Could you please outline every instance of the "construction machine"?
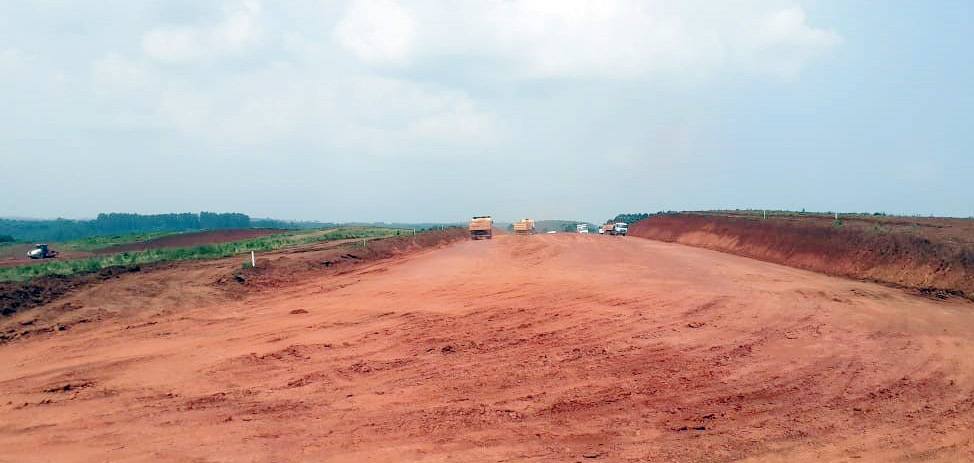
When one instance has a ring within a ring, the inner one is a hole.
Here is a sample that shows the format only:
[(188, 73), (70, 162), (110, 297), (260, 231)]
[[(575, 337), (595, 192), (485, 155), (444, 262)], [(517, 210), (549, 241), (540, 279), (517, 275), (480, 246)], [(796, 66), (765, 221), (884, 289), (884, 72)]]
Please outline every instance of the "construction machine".
[(47, 244), (35, 244), (34, 248), (27, 252), (27, 257), (31, 259), (37, 259), (56, 258), (58, 255), (57, 251), (51, 250)]
[(520, 235), (527, 235), (535, 233), (535, 224), (534, 220), (526, 218), (514, 223), (514, 228), (515, 234)]
[(470, 234), (470, 238), (473, 240), (482, 239), (480, 238), (492, 239), (492, 235), (493, 221), (491, 216), (474, 216), (470, 222), (468, 228)]

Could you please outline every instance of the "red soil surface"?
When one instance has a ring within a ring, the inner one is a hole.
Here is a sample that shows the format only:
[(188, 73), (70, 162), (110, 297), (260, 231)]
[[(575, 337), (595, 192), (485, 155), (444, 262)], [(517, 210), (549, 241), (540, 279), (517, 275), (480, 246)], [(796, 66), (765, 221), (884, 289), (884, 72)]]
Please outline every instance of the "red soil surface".
[[(265, 257), (272, 268), (264, 276), (301, 267), (300, 278), (237, 283), (239, 261), (199, 262), (156, 271), (124, 274), (46, 306), (14, 315), (4, 323), (36, 324), (55, 319), (69, 328), (0, 344), (0, 449), (0, 461), (263, 462), (432, 461), (674, 461), (678, 462), (769, 461), (974, 461), (974, 304), (963, 299), (929, 300), (884, 286), (833, 277), (698, 248), (629, 237), (559, 234), (527, 236), (499, 236), (357, 265), (324, 265), (345, 254), (322, 257), (321, 251)], [(86, 313), (87, 323), (68, 323), (75, 313)]]

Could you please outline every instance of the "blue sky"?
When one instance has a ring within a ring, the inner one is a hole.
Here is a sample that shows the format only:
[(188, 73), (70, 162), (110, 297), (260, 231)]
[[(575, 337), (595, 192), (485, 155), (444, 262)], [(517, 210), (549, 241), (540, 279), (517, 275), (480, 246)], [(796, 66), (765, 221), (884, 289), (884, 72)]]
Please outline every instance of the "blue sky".
[(969, 2), (790, 1), (464, 0), (454, 2), (378, 0), (263, 2), (257, 0), (84, 2), (49, 0), (0, 3), (0, 198), (0, 216), (85, 218), (103, 212), (238, 211), (262, 217), (340, 221), (458, 221), (483, 212), (505, 220), (527, 217), (599, 221), (619, 213), (722, 208), (806, 209), (974, 216), (972, 136), (974, 55), (974, 6)]

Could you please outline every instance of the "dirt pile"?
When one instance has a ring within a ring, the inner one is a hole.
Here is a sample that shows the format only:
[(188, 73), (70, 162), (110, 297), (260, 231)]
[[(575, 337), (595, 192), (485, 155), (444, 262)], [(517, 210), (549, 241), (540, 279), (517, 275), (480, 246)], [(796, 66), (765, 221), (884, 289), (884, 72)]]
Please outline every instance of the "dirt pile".
[[(898, 221), (857, 219), (836, 222), (823, 217), (762, 219), (754, 217), (686, 213), (654, 216), (631, 225), (629, 235), (706, 248), (823, 273), (871, 280), (914, 289), (925, 294), (944, 297), (950, 293), (974, 298), (974, 244), (964, 239), (965, 233), (950, 233), (951, 222), (942, 218), (937, 224), (923, 223), (905, 226)], [(956, 220), (962, 227), (969, 221)]]
[(252, 289), (263, 290), (287, 286), (307, 278), (313, 271), (316, 275), (323, 271), (338, 274), (349, 271), (355, 264), (367, 264), (377, 260), (385, 259), (423, 249), (445, 245), (468, 237), (466, 230), (461, 228), (448, 228), (388, 238), (367, 240), (357, 239), (345, 240), (326, 250), (316, 250), (313, 256), (307, 254), (308, 249), (297, 249), (293, 252), (266, 258), (258, 259), (256, 268), (245, 264), (236, 272), (217, 281), (219, 285), (242, 286)]
[(135, 265), (133, 266), (119, 266), (106, 268), (94, 273), (74, 276), (64, 276), (56, 275), (39, 277), (26, 282), (0, 282), (0, 315), (7, 316), (54, 301), (75, 290), (93, 283), (112, 278), (122, 274), (141, 271), (141, 266)]

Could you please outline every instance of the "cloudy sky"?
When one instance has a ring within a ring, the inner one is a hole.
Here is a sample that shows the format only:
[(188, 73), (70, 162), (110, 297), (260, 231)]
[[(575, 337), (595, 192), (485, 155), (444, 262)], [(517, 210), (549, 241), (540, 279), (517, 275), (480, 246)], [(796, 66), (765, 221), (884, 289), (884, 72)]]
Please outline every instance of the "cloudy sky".
[(974, 216), (974, 28), (974, 1), (721, 0), (291, 0), (287, 2), (168, 0), (140, 1), (0, 0), (0, 216), (87, 218), (102, 212), (238, 211), (259, 217), (337, 221), (458, 221), (483, 212), (508, 221), (522, 216), (600, 221), (622, 212), (753, 207)]

